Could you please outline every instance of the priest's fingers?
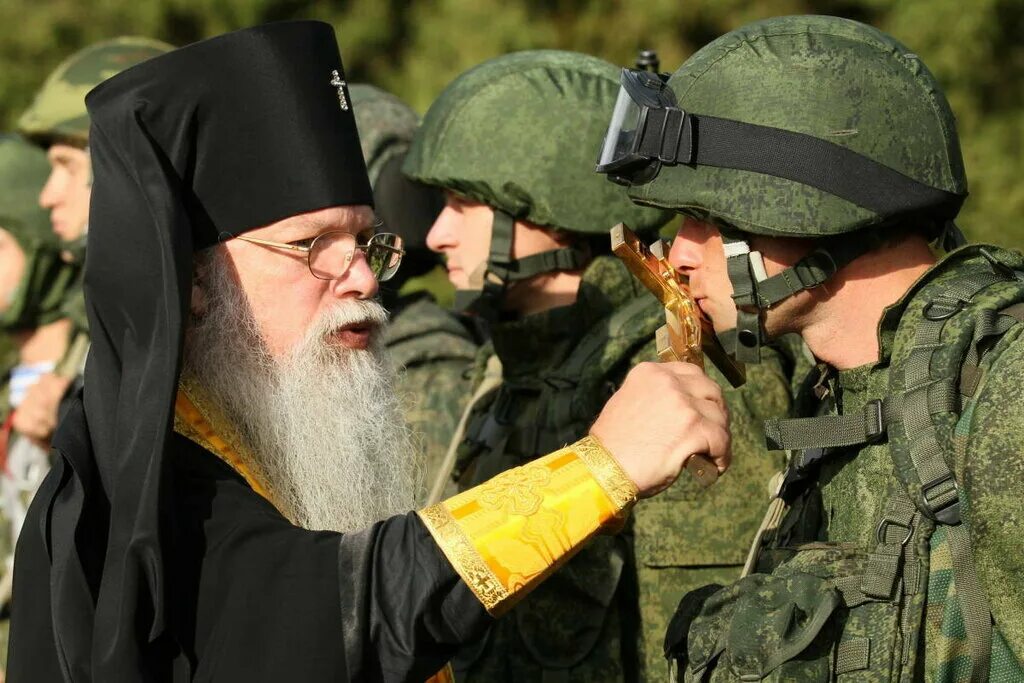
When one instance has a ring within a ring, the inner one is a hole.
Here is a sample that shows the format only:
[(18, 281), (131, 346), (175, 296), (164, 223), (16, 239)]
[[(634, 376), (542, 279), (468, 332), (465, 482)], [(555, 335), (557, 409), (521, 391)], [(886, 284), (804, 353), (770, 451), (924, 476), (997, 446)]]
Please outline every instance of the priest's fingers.
[(699, 454), (708, 456), (722, 472), (727, 467), (729, 446), (728, 419), (719, 388), (697, 367), (684, 364), (665, 364), (643, 363), (634, 368), (627, 376), (621, 388), (611, 397), (590, 431), (607, 448), (637, 485), (642, 496), (652, 495), (670, 485), (678, 476), (689, 457)]

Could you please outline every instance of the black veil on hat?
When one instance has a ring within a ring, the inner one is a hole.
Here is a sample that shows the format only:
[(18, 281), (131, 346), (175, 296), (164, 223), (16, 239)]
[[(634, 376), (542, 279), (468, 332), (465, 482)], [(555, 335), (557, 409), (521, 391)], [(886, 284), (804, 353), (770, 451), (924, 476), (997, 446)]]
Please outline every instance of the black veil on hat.
[(304, 21), (272, 24), (227, 34), (152, 59), (111, 78), (88, 94), (94, 178), (85, 289), (92, 339), (82, 402), (72, 409), (54, 438), (54, 467), (35, 500), (18, 549), (11, 659), (32, 660), (35, 640), (18, 632), (49, 621), (62, 675), (68, 681), (152, 680), (163, 674), (146, 670), (148, 652), (174, 647), (165, 634), (169, 610), (160, 505), (191, 283), (193, 252), (231, 236), (290, 216), (331, 206), (373, 204), (333, 29), (325, 23)]

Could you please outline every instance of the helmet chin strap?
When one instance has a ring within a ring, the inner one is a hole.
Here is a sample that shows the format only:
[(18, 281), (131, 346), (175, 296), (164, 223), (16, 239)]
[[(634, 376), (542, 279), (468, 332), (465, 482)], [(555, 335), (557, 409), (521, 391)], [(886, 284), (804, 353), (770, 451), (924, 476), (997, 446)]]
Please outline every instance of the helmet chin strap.
[(728, 352), (739, 361), (746, 363), (758, 363), (761, 359), (760, 351), (767, 339), (764, 327), (764, 311), (797, 293), (820, 286), (843, 267), (862, 255), (880, 246), (883, 238), (876, 232), (860, 231), (818, 240), (818, 246), (794, 265), (770, 277), (766, 273), (760, 252), (752, 251), (748, 243), (740, 237), (723, 235), (727, 265), (727, 273), (733, 287), (733, 298), (737, 307), (737, 324), (735, 328), (718, 333), (719, 339)]
[(760, 349), (766, 339), (758, 299), (757, 283), (768, 279), (760, 252), (752, 251), (746, 241), (738, 238), (728, 237), (723, 234), (723, 238), (728, 276), (733, 287), (733, 298), (737, 308), (737, 327), (716, 333), (725, 348), (737, 361), (744, 363), (758, 363), (761, 359)]
[(514, 282), (529, 279), (539, 274), (582, 269), (590, 260), (589, 250), (581, 246), (564, 247), (535, 254), (518, 259), (512, 257), (513, 240), (515, 220), (510, 214), (494, 208), (490, 247), (487, 261), (470, 273), (470, 288), (455, 290), (454, 310), (475, 315), (487, 321), (498, 320), (507, 288)]

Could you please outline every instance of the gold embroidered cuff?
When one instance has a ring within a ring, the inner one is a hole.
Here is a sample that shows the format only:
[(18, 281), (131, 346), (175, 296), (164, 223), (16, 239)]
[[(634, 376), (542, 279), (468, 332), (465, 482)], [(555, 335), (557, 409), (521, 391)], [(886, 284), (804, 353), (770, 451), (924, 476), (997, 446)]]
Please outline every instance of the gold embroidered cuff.
[(617, 524), (637, 498), (637, 488), (598, 441), (592, 437), (587, 437), (574, 444), (521, 467), (504, 472), (483, 484), (419, 512), (421, 518), (448, 559), (490, 614), (497, 616), (508, 610), (542, 580), (571, 557), (585, 542), (604, 527)]

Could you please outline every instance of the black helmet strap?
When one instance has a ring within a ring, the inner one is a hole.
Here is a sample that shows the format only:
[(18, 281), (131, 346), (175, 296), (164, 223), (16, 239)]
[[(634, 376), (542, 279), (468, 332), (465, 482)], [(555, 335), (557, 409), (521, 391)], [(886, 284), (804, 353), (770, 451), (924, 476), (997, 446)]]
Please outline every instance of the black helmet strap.
[(648, 109), (638, 149), (642, 156), (665, 165), (685, 164), (744, 170), (783, 178), (824, 191), (882, 216), (904, 214), (925, 214), (940, 220), (951, 220), (958, 212), (967, 194), (955, 194), (927, 185), (844, 146), (806, 134), (734, 120), (689, 113), (677, 108), (666, 107)]
[(509, 284), (545, 273), (583, 269), (590, 260), (590, 251), (584, 246), (573, 246), (554, 249), (517, 259), (512, 258), (515, 218), (501, 209), (493, 209), (492, 232), (488, 259), (471, 277), (471, 289), (457, 290), (455, 294), (454, 308), (460, 312), (470, 312), (486, 320), (497, 319), (505, 293)]
[(717, 335), (725, 348), (739, 361), (747, 363), (760, 363), (760, 349), (766, 339), (762, 313), (776, 304), (802, 291), (820, 286), (842, 268), (863, 254), (878, 247), (882, 240), (878, 233), (861, 231), (820, 239), (817, 248), (794, 265), (771, 277), (766, 276), (759, 252), (753, 251), (742, 237), (723, 235), (723, 241), (726, 247), (727, 274), (733, 287), (733, 296), (738, 312), (736, 328), (722, 332)]

